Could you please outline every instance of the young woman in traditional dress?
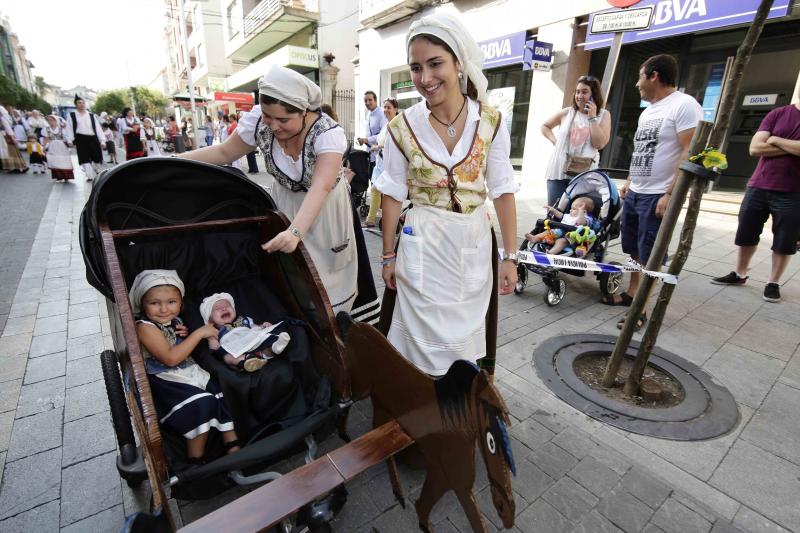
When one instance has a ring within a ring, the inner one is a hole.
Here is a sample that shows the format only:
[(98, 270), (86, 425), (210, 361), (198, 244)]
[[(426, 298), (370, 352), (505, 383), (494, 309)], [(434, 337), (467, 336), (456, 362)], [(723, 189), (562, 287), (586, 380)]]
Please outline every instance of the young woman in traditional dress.
[(126, 160), (129, 160), (146, 156), (144, 144), (146, 138), (140, 122), (131, 108), (125, 108), (123, 111), (124, 123), (122, 130), (126, 152)]
[(290, 227), (262, 246), (267, 252), (293, 253), (302, 239), (309, 251), (326, 291), (334, 312), (361, 308), (366, 302), (357, 297), (357, 282), (370, 282), (374, 299), (374, 285), (369, 267), (359, 268), (357, 260), (357, 239), (364, 240), (361, 231), (356, 232), (348, 184), (342, 177), (342, 156), (348, 146), (344, 130), (332, 119), (320, 111), (321, 90), (306, 77), (288, 68), (271, 66), (265, 76), (259, 80), (260, 106), (243, 115), (236, 129), (223, 143), (186, 153), (182, 157), (218, 164), (232, 163), (259, 146), (264, 154), (267, 171), (275, 180), (271, 193), (278, 207), (291, 221)]
[(55, 115), (49, 115), (46, 117), (47, 125), (41, 132), (43, 145), (46, 153), (47, 165), (51, 172), (51, 178), (59, 182), (65, 182), (74, 179), (72, 161), (69, 149), (67, 145), (64, 129)]
[[(475, 361), (486, 354), (486, 317), (492, 290), (492, 224), (484, 205), (487, 197), (493, 201), (505, 250), (516, 250), (516, 218), (514, 194), (518, 189), (510, 162), (510, 136), (500, 112), (485, 104), (487, 81), (482, 72), (483, 53), (458, 19), (446, 13), (423, 17), (412, 24), (406, 39), (408, 58), (413, 83), (424, 99), (391, 121), (383, 151), (384, 170), (374, 183), (383, 194), (383, 278), (388, 288), (398, 291), (388, 337), (393, 346), (422, 371), (435, 376), (444, 374), (456, 359)], [(517, 279), (513, 257), (504, 256), (499, 266), (499, 293), (511, 293)], [(408, 197), (414, 205), (407, 214), (395, 257), (395, 234), (402, 203)]]
[(13, 125), (13, 120), (6, 108), (0, 105), (0, 145), (0, 160), (3, 170), (18, 173), (23, 173), (28, 171), (28, 165), (23, 158), (19, 149)]

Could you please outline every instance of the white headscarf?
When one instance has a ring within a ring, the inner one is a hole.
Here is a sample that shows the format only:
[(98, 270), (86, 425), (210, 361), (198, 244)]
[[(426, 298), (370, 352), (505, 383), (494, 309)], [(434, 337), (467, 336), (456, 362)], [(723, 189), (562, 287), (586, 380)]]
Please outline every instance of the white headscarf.
[(271, 64), (268, 70), (258, 83), (259, 93), (275, 98), (282, 102), (289, 104), (301, 110), (318, 110), (322, 102), (322, 96), (320, 88), (305, 76), (291, 69)]
[(431, 15), (425, 16), (411, 24), (406, 40), (407, 54), (412, 38), (418, 35), (432, 35), (442, 40), (451, 48), (462, 68), (461, 90), (465, 95), (467, 91), (467, 80), (471, 80), (477, 90), (478, 100), (485, 102), (486, 92), (488, 81), (482, 71), (484, 58), (483, 52), (474, 39), (457, 17), (448, 13), (438, 13)]
[(144, 270), (136, 276), (129, 292), (129, 299), (135, 316), (141, 314), (141, 301), (147, 291), (154, 287), (164, 285), (168, 285), (176, 287), (180, 292), (181, 296), (184, 296), (185, 292), (184, 284), (175, 270)]
[(227, 293), (215, 293), (203, 300), (200, 306), (200, 312), (205, 325), (209, 322), (212, 311), (213, 305), (219, 301), (224, 300), (228, 301), (235, 312), (235, 306), (233, 297)]

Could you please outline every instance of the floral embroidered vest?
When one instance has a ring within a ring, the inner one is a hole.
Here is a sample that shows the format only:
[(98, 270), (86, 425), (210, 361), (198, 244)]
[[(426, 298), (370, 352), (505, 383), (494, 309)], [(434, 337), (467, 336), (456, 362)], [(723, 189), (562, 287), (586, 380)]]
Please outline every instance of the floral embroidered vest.
[(495, 108), (481, 104), (479, 112), (480, 118), (470, 149), (465, 158), (451, 168), (432, 160), (419, 144), (406, 118), (402, 115), (396, 117), (388, 124), (388, 131), (408, 162), (407, 183), (410, 201), (415, 205), (422, 205), (469, 214), (484, 203), (487, 195), (485, 180), (488, 152), (500, 126), (501, 114)]
[(301, 180), (298, 182), (291, 179), (275, 164), (272, 152), (274, 137), (272, 130), (265, 124), (261, 124), (261, 117), (256, 125), (256, 140), (265, 158), (266, 171), (274, 177), (275, 181), (294, 192), (306, 191), (310, 188), (312, 176), (315, 168), (316, 156), (314, 144), (318, 136), (326, 131), (340, 126), (331, 117), (321, 112), (319, 117), (309, 129), (306, 135), (301, 155), (303, 172)]

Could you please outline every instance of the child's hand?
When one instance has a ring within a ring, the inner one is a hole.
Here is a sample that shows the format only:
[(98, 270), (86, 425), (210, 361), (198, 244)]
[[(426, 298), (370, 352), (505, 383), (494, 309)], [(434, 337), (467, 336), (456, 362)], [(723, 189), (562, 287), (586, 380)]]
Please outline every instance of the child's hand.
[(261, 328), (266, 328), (272, 326), (272, 323), (266, 321), (261, 324), (260, 325)]
[(219, 349), (220, 347), (220, 343), (217, 338), (211, 337), (207, 339), (208, 344), (210, 349), (215, 350)]
[(205, 339), (212, 338), (217, 339), (219, 334), (216, 326), (210, 323), (208, 323), (197, 330), (201, 333), (202, 338), (207, 338)]
[(186, 337), (188, 334), (188, 329), (186, 325), (184, 324), (177, 324), (175, 327), (175, 331), (178, 336), (182, 337)]

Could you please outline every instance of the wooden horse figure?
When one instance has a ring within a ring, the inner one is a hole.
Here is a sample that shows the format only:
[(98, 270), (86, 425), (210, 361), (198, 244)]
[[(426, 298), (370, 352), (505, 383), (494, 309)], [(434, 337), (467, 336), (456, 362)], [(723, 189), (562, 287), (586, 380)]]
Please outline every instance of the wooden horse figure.
[[(353, 322), (346, 313), (340, 313), (337, 318), (347, 346), (346, 353), (354, 400), (371, 396), (374, 410), (373, 428), (393, 419), (413, 438), (424, 458), (427, 474), (420, 496), (415, 505), (422, 531), (431, 531), (430, 516), (432, 508), (449, 489), (454, 491), (474, 531), (486, 532), (485, 526), (472, 491), (475, 478), (475, 442), (479, 442), (489, 479), (493, 503), (505, 527), (513, 528), (515, 511), (510, 473), (516, 473), (510, 442), (506, 428), (509, 423), (508, 411), (501, 397), (489, 380), (488, 375), (471, 362), (459, 361), (453, 364), (445, 376), (435, 379), (421, 372), (401, 355), (378, 330), (366, 324)], [(404, 503), (395, 463), (391, 458), (388, 464), (395, 495)]]

